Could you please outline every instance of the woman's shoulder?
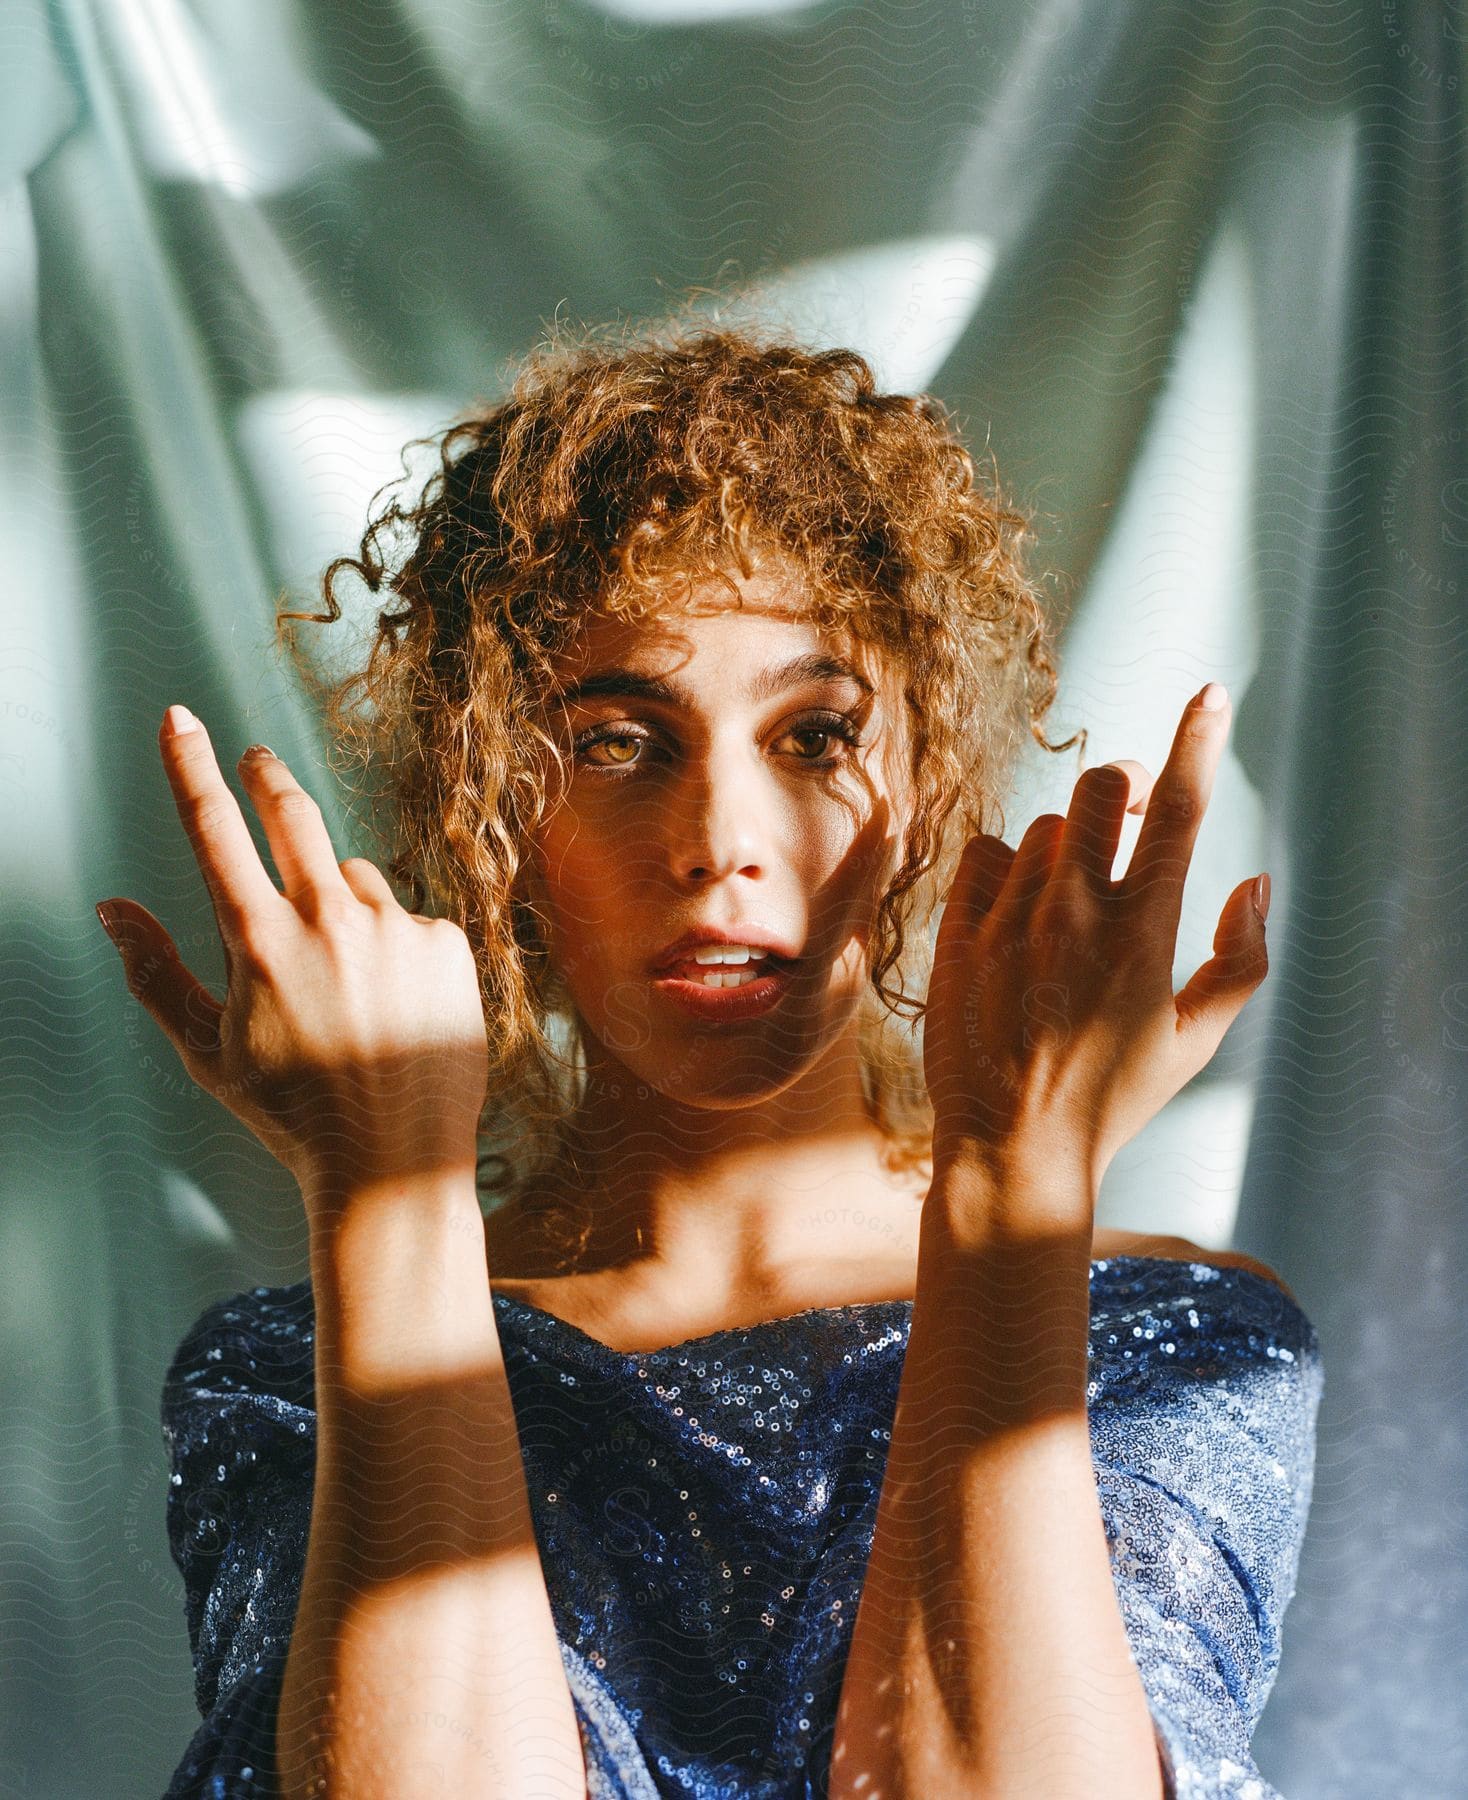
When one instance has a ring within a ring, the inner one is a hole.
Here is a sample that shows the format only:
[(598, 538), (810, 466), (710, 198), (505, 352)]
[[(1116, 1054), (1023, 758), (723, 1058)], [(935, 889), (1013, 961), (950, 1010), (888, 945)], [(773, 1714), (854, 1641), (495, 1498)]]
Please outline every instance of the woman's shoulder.
[(217, 1401), (229, 1396), (265, 1393), (298, 1405), (310, 1405), (314, 1386), (314, 1303), (308, 1278), (286, 1286), (255, 1286), (210, 1302), (181, 1335), (171, 1356), (163, 1382), (162, 1403), (165, 1420), (205, 1394)]
[(1104, 1248), (1113, 1258), (1093, 1288), (1088, 1396), (1094, 1450), (1106, 1467), (1159, 1479), (1169, 1491), (1228, 1509), (1227, 1486), (1237, 1486), (1249, 1464), (1271, 1511), (1297, 1517), (1308, 1502), (1318, 1413), (1325, 1385), (1324, 1349), (1312, 1321), (1270, 1269), (1243, 1254), (1210, 1251), (1183, 1239), (1160, 1239), (1138, 1234)]
[(1244, 1269), (1274, 1284), (1293, 1305), (1299, 1304), (1295, 1296), (1278, 1274), (1267, 1264), (1242, 1252), (1212, 1249), (1198, 1245), (1183, 1237), (1120, 1230), (1098, 1229), (1093, 1236), (1092, 1258), (1099, 1261), (1125, 1256), (1201, 1263), (1212, 1267)]
[[(249, 1287), (209, 1303), (185, 1331), (171, 1357), (162, 1389), (165, 1418), (196, 1398), (208, 1396), (215, 1402), (243, 1394), (267, 1395), (305, 1408), (314, 1404), (314, 1299), (309, 1276), (287, 1285)], [(1206, 1248), (1180, 1236), (1099, 1227), (1092, 1239), (1092, 1261), (1134, 1258), (1155, 1264), (1188, 1263), (1218, 1270), (1241, 1270), (1261, 1279), (1294, 1310), (1300, 1303), (1271, 1267), (1245, 1253)], [(599, 1340), (635, 1333), (610, 1306), (609, 1298), (590, 1278), (550, 1280), (519, 1274), (493, 1279), (496, 1292), (556, 1316)], [(850, 1294), (866, 1299), (913, 1298), (911, 1271), (883, 1269), (880, 1276), (802, 1296), (801, 1304), (832, 1306)], [(667, 1318), (637, 1326), (645, 1335), (671, 1329)]]
[(1289, 1288), (1268, 1265), (1241, 1252), (1212, 1250), (1182, 1238), (1152, 1233), (1097, 1233), (1094, 1260), (1104, 1265), (1105, 1279), (1093, 1285), (1091, 1316), (1096, 1395), (1101, 1401), (1171, 1405), (1187, 1391), (1188, 1403), (1211, 1401), (1221, 1386), (1245, 1389), (1279, 1411), (1281, 1426), (1292, 1431), (1314, 1416), (1324, 1385), (1324, 1349), (1313, 1322)]

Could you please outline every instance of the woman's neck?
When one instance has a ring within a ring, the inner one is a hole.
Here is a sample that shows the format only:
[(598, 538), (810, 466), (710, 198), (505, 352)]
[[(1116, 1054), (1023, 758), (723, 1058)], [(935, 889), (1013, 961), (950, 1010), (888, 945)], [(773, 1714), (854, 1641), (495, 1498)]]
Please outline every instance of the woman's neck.
[[(567, 1158), (506, 1205), (491, 1221), (491, 1265), (505, 1276), (602, 1275), (636, 1288), (677, 1294), (752, 1295), (808, 1284), (825, 1264), (845, 1269), (875, 1261), (885, 1265), (916, 1258), (918, 1217), (928, 1171), (893, 1172), (888, 1141), (864, 1118), (847, 1129), (771, 1141), (726, 1144), (690, 1161), (671, 1159), (657, 1142), (631, 1135), (617, 1154), (596, 1155), (574, 1138)], [(559, 1266), (557, 1244), (582, 1224), (586, 1233), (573, 1270)]]

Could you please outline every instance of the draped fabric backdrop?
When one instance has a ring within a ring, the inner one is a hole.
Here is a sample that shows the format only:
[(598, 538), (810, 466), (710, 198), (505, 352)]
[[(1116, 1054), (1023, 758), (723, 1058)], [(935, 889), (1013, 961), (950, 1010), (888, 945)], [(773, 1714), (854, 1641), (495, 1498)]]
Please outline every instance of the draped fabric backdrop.
[[(1177, 985), (1205, 958), (1222, 898), (1246, 874), (1273, 872), (1272, 974), (1207, 1071), (1112, 1165), (1100, 1220), (1248, 1250), (1279, 1268), (1321, 1333), (1327, 1373), (1314, 1504), (1278, 1682), (1254, 1743), (1263, 1772), (1294, 1800), (1442, 1800), (1468, 1791), (1463, 1284), (1468, 991), (1464, 968), (1468, 486), (1465, 438), (1463, 12), (1428, 0), (524, 0), (9, 0), (0, 18), (5, 601), (0, 730), (7, 938), (0, 1353), (0, 1790), (22, 1800), (160, 1793), (195, 1724), (180, 1583), (166, 1551), (158, 1389), (171, 1347), (208, 1299), (305, 1273), (306, 1233), (295, 1185), (235, 1120), (195, 1088), (126, 987), (91, 903), (126, 893), (157, 911), (196, 970), (223, 993), (219, 939), (154, 743), (163, 707), (180, 699), (204, 717), (226, 772), (251, 740), (269, 741), (322, 801), (343, 858), (362, 847), (300, 690), (269, 650), (273, 605), (351, 543), (406, 440), (503, 391), (508, 366), (560, 307), (581, 320), (662, 313), (697, 283), (711, 317), (736, 276), (810, 341), (861, 348), (887, 387), (937, 392), (1039, 520), (1065, 628), (1052, 738), (1091, 726), (1087, 764), (1129, 754), (1158, 769), (1182, 703), (1210, 676), (1230, 684), (1237, 718), (1194, 861), (1179, 941)], [(1067, 804), (1078, 760), (1037, 755), (1009, 817)]]

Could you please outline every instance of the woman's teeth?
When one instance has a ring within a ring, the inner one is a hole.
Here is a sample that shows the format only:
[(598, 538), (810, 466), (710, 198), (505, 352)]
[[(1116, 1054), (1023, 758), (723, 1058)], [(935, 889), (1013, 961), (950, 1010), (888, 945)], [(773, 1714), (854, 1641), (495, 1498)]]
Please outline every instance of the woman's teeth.
[(723, 970), (716, 966), (707, 970), (696, 980), (695, 984), (713, 988), (730, 988), (746, 985), (760, 978), (761, 971), (752, 969), (734, 968)]
[(739, 944), (713, 944), (697, 949), (683, 966), (682, 978), (709, 988), (736, 988), (759, 978), (763, 972), (759, 966), (767, 957), (765, 949)]

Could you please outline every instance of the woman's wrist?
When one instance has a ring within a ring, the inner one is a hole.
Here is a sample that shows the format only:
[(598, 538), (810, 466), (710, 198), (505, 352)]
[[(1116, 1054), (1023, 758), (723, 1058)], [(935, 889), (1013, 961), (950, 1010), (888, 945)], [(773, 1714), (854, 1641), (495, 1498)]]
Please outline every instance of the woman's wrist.
[(421, 1377), (480, 1361), (491, 1346), (493, 1321), (484, 1225), (471, 1165), (458, 1164), (406, 1173), (344, 1172), (304, 1191), (310, 1228), (310, 1260), (319, 1342), (357, 1382), (392, 1381), (414, 1368)]
[(980, 1248), (987, 1244), (1037, 1236), (1083, 1236), (1087, 1252), (1093, 1231), (1099, 1176), (1085, 1150), (1062, 1139), (1031, 1136), (998, 1142), (973, 1140), (945, 1148), (935, 1159), (932, 1177), (922, 1211), (922, 1230), (953, 1246)]
[(295, 1171), (313, 1234), (334, 1229), (344, 1221), (378, 1206), (407, 1206), (420, 1213), (455, 1212), (472, 1202), (477, 1211), (476, 1177), (477, 1149), (473, 1141), (456, 1145), (440, 1142), (390, 1151), (376, 1146), (366, 1150), (352, 1148), (317, 1156)]

